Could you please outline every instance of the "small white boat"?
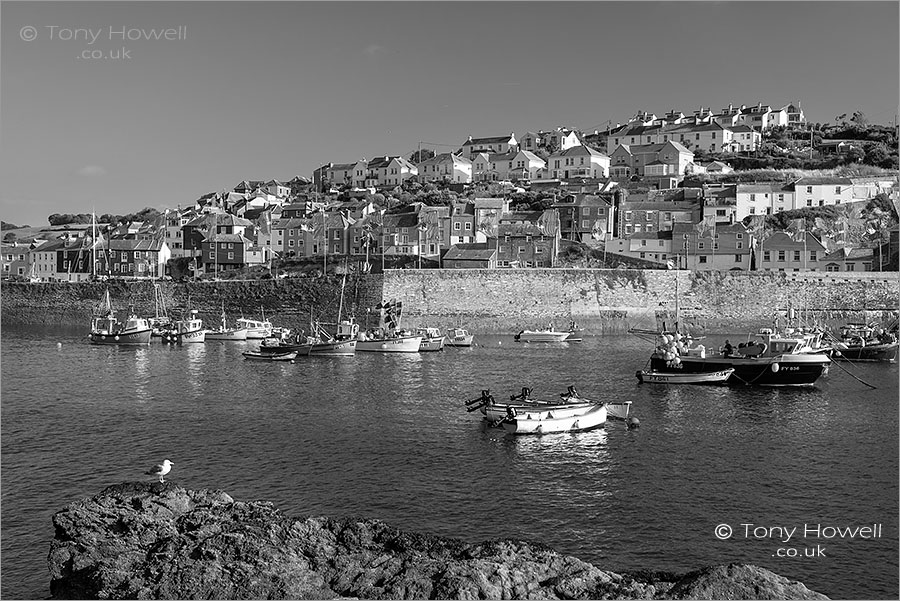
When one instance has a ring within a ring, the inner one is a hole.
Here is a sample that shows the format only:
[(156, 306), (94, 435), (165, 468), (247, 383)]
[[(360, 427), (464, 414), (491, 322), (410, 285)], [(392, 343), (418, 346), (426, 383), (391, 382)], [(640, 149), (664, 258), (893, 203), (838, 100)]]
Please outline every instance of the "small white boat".
[(273, 325), (269, 320), (265, 319), (261, 321), (242, 317), (236, 320), (237, 328), (247, 329), (247, 339), (265, 339), (273, 336)]
[(533, 343), (540, 342), (544, 343), (565, 342), (571, 332), (565, 331), (556, 331), (551, 328), (540, 330), (523, 330), (515, 335), (515, 340), (520, 342)]
[[(397, 336), (369, 337), (358, 339), (356, 349), (360, 352), (390, 352), (417, 353), (421, 344), (422, 336)], [(366, 336), (362, 334), (359, 336)]]
[(425, 327), (417, 329), (416, 334), (422, 336), (422, 340), (419, 349), (420, 352), (435, 351), (443, 350), (445, 342), (445, 337), (438, 328)]
[(640, 370), (635, 373), (640, 383), (690, 384), (708, 384), (725, 383), (731, 376), (734, 372), (733, 368), (712, 372), (687, 372), (681, 373)]
[(516, 415), (514, 409), (512, 418), (502, 422), (502, 426), (507, 433), (516, 434), (543, 434), (567, 432), (581, 432), (604, 426), (607, 419), (607, 409), (604, 403), (591, 406), (587, 411), (575, 415), (556, 417), (545, 417), (541, 415), (534, 417), (530, 414)]
[(446, 333), (446, 345), (456, 347), (472, 347), (474, 336), (462, 328), (449, 328)]
[(263, 353), (256, 351), (246, 351), (242, 353), (245, 359), (251, 360), (274, 361), (293, 361), (297, 356), (297, 351), (292, 351), (280, 353)]

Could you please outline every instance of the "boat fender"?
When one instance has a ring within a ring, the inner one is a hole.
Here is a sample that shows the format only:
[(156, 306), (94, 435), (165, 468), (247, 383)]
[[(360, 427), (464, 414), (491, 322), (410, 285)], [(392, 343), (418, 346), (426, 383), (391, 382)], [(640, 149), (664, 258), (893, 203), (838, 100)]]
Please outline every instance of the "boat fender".
[(115, 339), (117, 342), (120, 338), (117, 334), (114, 339)]
[(629, 417), (627, 421), (627, 425), (628, 429), (635, 429), (640, 427), (640, 423), (637, 417)]
[(772, 363), (770, 368), (773, 373), (777, 373), (780, 369), (780, 365), (776, 362), (774, 363)]

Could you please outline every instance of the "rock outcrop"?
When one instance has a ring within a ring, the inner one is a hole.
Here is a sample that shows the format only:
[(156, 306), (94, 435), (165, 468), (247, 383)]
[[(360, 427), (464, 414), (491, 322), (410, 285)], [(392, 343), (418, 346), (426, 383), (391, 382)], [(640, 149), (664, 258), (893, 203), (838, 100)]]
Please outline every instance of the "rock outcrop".
[(167, 484), (126, 483), (107, 488), (95, 497), (70, 504), (52, 518), (56, 530), (48, 559), (51, 575), (51, 593), (54, 598), (86, 598), (179, 599), (220, 598), (323, 599), (349, 597), (364, 599), (645, 599), (656, 598), (731, 599), (826, 599), (802, 585), (755, 566), (739, 565), (715, 566), (682, 576), (658, 572), (612, 573), (539, 545), (510, 540), (495, 540), (472, 544), (453, 539), (399, 530), (375, 519), (288, 518), (268, 502), (239, 502), (222, 491), (188, 490)]

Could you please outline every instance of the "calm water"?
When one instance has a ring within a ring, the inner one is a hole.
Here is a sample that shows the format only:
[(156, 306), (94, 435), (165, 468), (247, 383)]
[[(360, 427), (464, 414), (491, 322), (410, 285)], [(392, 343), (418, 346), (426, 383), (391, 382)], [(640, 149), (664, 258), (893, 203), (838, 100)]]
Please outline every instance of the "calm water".
[[(852, 373), (879, 388), (872, 391), (836, 367), (811, 390), (777, 390), (638, 385), (633, 373), (646, 363), (648, 344), (634, 337), (587, 337), (582, 345), (516, 344), (511, 337), (477, 337), (480, 347), (409, 356), (360, 354), (353, 358), (307, 358), (292, 364), (247, 362), (239, 354), (255, 344), (221, 342), (173, 347), (156, 344), (135, 350), (88, 345), (83, 329), (3, 329), (2, 347), (2, 597), (43, 598), (50, 594), (46, 560), (53, 532), (50, 517), (68, 502), (98, 493), (104, 486), (144, 478), (145, 469), (167, 457), (176, 463), (170, 481), (183, 487), (223, 489), (239, 500), (271, 500), (288, 515), (364, 516), (382, 519), (397, 526), (476, 541), (503, 536), (538, 541), (611, 570), (646, 568), (684, 571), (709, 564), (737, 561), (762, 565), (835, 598), (898, 598), (898, 365), (859, 365)], [(573, 383), (584, 396), (631, 401), (642, 428), (630, 432), (619, 421), (588, 433), (515, 438), (483, 427), (462, 405), (488, 387), (498, 398), (530, 385), (539, 396), (554, 396)], [(855, 526), (883, 523), (881, 540), (801, 538), (805, 525)], [(799, 528), (790, 542), (748, 536), (742, 525)], [(827, 557), (774, 558), (777, 548), (813, 549), (822, 544)], [(734, 528), (731, 540), (717, 540), (713, 531), (721, 522)]]

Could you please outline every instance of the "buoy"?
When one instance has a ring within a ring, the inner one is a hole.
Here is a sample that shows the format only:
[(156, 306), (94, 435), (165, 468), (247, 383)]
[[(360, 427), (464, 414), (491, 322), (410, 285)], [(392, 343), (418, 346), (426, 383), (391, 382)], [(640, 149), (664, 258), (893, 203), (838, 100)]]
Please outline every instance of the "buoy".
[(62, 347), (62, 343), (60, 342), (57, 343), (57, 348), (61, 348)]
[(634, 417), (629, 417), (627, 421), (627, 425), (628, 429), (635, 429), (639, 427), (640, 427), (640, 422), (638, 418)]
[(120, 338), (117, 334), (115, 337), (115, 341), (116, 340), (118, 341)]
[(290, 362), (292, 364), (296, 363), (294, 362), (296, 361), (292, 359)]
[(771, 364), (771, 370), (773, 373), (777, 373), (780, 369), (780, 365), (776, 362)]
[(502, 341), (498, 341), (498, 345), (502, 345)]

